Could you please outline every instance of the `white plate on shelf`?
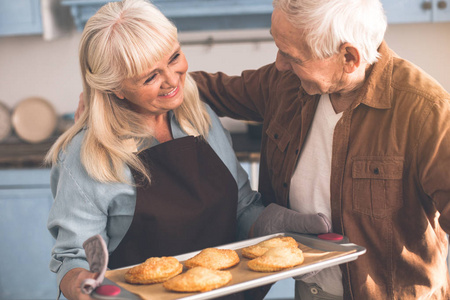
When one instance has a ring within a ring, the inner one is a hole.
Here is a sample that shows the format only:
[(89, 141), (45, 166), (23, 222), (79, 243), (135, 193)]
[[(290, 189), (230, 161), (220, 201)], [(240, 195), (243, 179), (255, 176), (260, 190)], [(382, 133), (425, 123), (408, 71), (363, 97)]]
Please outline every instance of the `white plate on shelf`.
[(23, 140), (30, 143), (38, 143), (46, 140), (51, 137), (55, 130), (57, 125), (58, 118), (54, 108), (47, 100), (37, 97), (31, 97), (21, 101), (15, 108), (11, 117), (13, 127), (18, 137)]
[(1, 141), (7, 138), (10, 134), (12, 126), (11, 123), (11, 113), (8, 107), (4, 104), (0, 102), (0, 141)]

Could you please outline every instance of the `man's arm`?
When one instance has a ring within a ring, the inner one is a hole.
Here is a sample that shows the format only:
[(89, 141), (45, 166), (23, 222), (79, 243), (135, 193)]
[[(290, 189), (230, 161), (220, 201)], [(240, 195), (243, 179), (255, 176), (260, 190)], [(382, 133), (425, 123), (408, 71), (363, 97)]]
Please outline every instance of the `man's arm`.
[(419, 179), (422, 185), (424, 191), (432, 200), (440, 213), (439, 222), (445, 232), (450, 233), (450, 160), (450, 99), (446, 99), (436, 102), (429, 112), (421, 130), (420, 136), (418, 138), (418, 144), (416, 156), (419, 173)]
[(280, 72), (278, 72), (273, 64), (262, 67), (257, 70), (247, 70), (242, 72), (241, 76), (229, 76), (221, 72), (212, 74), (200, 71), (191, 73), (190, 74), (196, 82), (199, 89), (200, 95), (202, 100), (208, 103), (219, 116), (227, 116), (236, 119), (256, 121), (261, 122), (263, 118), (268, 105), (271, 91), (273, 91), (280, 76)]

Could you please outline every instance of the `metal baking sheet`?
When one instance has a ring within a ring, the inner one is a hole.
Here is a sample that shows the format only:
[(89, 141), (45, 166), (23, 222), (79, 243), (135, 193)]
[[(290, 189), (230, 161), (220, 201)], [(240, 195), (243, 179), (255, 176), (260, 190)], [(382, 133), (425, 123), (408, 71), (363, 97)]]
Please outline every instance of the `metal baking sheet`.
[[(273, 283), (283, 279), (297, 276), (355, 260), (361, 255), (365, 253), (366, 249), (358, 245), (348, 242), (346, 238), (338, 242), (322, 240), (313, 235), (309, 235), (290, 233), (280, 233), (251, 239), (216, 247), (217, 248), (236, 250), (241, 258), (241, 262), (236, 266), (228, 270), (232, 273), (233, 279), (228, 285), (211, 291), (200, 293), (179, 293), (166, 291), (161, 284), (157, 284), (144, 286), (132, 286), (120, 281), (123, 280), (123, 275), (117, 272), (123, 272), (132, 266), (107, 272), (106, 277), (103, 284), (111, 284), (119, 286), (122, 290), (120, 295), (113, 297), (100, 297), (94, 293), (93, 296), (99, 299), (140, 299), (142, 298), (126, 290), (127, 284), (132, 289), (138, 288), (149, 289), (145, 293), (152, 294), (151, 299), (159, 299), (163, 300), (170, 299), (198, 300), (203, 299), (209, 299), (218, 297)], [(277, 272), (263, 273), (251, 271), (247, 266), (248, 259), (241, 257), (240, 249), (277, 236), (291, 236), (298, 242), (309, 249), (318, 253), (311, 253), (312, 257), (316, 254), (321, 255), (334, 255), (330, 258), (311, 259), (308, 263), (307, 258), (308, 252), (304, 251), (305, 257), (305, 261), (302, 265)], [(181, 263), (201, 252), (197, 251), (177, 256), (175, 256)], [(249, 280), (248, 276), (252, 276)]]

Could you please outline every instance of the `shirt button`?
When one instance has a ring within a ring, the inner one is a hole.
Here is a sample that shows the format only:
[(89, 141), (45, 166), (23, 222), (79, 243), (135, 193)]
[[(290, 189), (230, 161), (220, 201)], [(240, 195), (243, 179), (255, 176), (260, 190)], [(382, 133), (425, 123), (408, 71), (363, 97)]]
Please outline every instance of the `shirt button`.
[(288, 188), (286, 187), (288, 186), (286, 182), (284, 182), (283, 185), (284, 188)]
[(300, 152), (298, 151), (300, 150), (296, 149), (295, 153), (296, 155)]
[(318, 293), (318, 292), (317, 288), (313, 288), (315, 287), (311, 288), (311, 293), (315, 295), (319, 294)]
[(274, 138), (277, 139), (278, 139), (279, 135), (278, 134), (274, 134)]
[(374, 174), (378, 175), (379, 173), (379, 169), (377, 168), (376, 167), (373, 171)]

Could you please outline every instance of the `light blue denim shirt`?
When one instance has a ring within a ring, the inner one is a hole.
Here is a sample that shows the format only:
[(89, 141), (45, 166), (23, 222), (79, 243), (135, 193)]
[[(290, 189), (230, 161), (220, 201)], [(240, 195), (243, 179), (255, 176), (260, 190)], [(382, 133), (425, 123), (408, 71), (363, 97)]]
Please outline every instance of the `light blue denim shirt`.
[[(87, 173), (80, 160), (80, 152), (84, 131), (80, 131), (74, 138), (64, 153), (60, 153), (60, 158), (57, 164), (52, 167), (51, 176), (51, 185), (54, 201), (48, 220), (48, 229), (56, 241), (52, 254), (50, 265), (51, 271), (56, 272), (58, 285), (66, 273), (71, 269), (80, 267), (89, 270), (82, 245), (85, 240), (94, 235), (101, 234), (107, 245), (109, 253), (113, 252), (122, 240), (132, 222), (136, 200), (136, 190), (134, 186), (121, 183), (101, 183), (91, 178)], [(238, 229), (237, 238), (241, 239), (246, 237), (251, 226), (264, 208), (262, 204), (260, 194), (251, 190), (247, 173), (243, 170), (235, 155), (229, 134), (222, 126), (219, 119), (211, 109), (207, 107), (212, 123), (207, 140), (210, 145), (227, 167), (238, 184), (238, 207), (237, 211)], [(180, 127), (173, 113), (170, 112), (170, 123), (174, 139), (188, 136)], [(126, 174), (130, 181), (133, 182), (131, 172), (127, 167)], [(156, 140), (151, 146), (159, 144)]]

